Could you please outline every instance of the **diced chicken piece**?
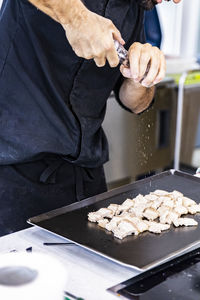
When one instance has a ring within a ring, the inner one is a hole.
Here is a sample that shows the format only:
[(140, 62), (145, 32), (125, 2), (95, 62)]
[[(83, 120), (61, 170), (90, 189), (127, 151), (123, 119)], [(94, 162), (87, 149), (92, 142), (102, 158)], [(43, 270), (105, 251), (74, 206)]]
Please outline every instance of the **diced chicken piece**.
[(175, 190), (170, 194), (172, 195), (174, 199), (176, 199), (180, 197), (180, 198), (183, 197), (183, 194)]
[(132, 213), (137, 217), (138, 217), (142, 218), (143, 216), (143, 211), (145, 210), (146, 206), (145, 204), (140, 204), (142, 205), (135, 206), (131, 208), (130, 208), (129, 212)]
[(131, 235), (133, 233), (136, 235), (138, 235), (138, 231), (137, 230), (132, 223), (126, 220), (122, 221), (121, 221), (117, 227), (117, 228), (113, 230), (114, 236), (120, 239), (122, 239), (129, 235)]
[(99, 226), (103, 228), (107, 227), (106, 226), (107, 223), (108, 225), (109, 221), (108, 219), (101, 219), (97, 221)]
[(147, 208), (143, 213), (143, 217), (147, 218), (147, 219), (152, 221), (156, 219), (159, 215), (159, 214), (155, 209), (151, 208)]
[[(165, 224), (167, 224), (171, 225), (173, 222), (174, 221), (178, 219), (180, 215), (177, 213), (173, 211), (170, 211), (166, 217), (165, 222)], [(162, 218), (160, 219), (162, 220)], [(164, 222), (160, 222), (162, 223)]]
[(175, 207), (174, 210), (174, 211), (180, 215), (183, 215), (188, 213), (188, 209), (184, 206), (180, 205), (179, 207), (179, 205)]
[(121, 212), (124, 211), (128, 211), (130, 208), (134, 206), (134, 200), (130, 199), (126, 199), (128, 200), (125, 200), (119, 208), (120, 213)]
[(88, 220), (91, 222), (96, 222), (101, 219), (102, 219), (101, 215), (96, 212), (90, 212), (88, 215)]
[(143, 204), (147, 204), (148, 202), (148, 201), (145, 197), (140, 194), (135, 198), (134, 199), (134, 206), (138, 206), (139, 204), (139, 206)]
[(165, 199), (163, 201), (163, 205), (168, 207), (173, 208), (174, 206), (174, 200), (173, 200), (169, 197), (165, 197)]
[(167, 211), (168, 213), (170, 210), (170, 208), (163, 205), (159, 207), (157, 211), (158, 211), (159, 215), (160, 216)]
[(149, 201), (154, 201), (158, 199), (158, 196), (153, 194), (150, 194), (146, 195), (143, 197)]
[(116, 216), (114, 217), (113, 217), (111, 221), (105, 225), (105, 228), (109, 231), (113, 231), (116, 227), (117, 229), (118, 224), (122, 221), (123, 218), (120, 216)]
[(116, 204), (111, 204), (108, 206), (108, 210), (109, 209), (112, 211), (114, 215), (118, 215), (120, 212), (120, 205)]
[(162, 199), (161, 201), (159, 198), (155, 200), (150, 203), (150, 207), (154, 209), (158, 209), (162, 203)]
[(175, 206), (183, 206), (183, 197), (178, 197), (175, 201)]
[(129, 215), (130, 216), (126, 216), (125, 219), (126, 220), (130, 221), (135, 226), (138, 231), (139, 232), (143, 232), (147, 230), (148, 230), (148, 225), (142, 220), (140, 218)]
[(195, 205), (190, 206), (187, 208), (189, 213), (191, 214), (195, 214), (200, 212), (200, 205), (199, 204), (195, 204)]
[(175, 227), (184, 226), (197, 226), (198, 224), (198, 222), (193, 219), (189, 218), (179, 218), (175, 220), (174, 219), (173, 223)]
[(170, 211), (167, 209), (166, 210), (162, 210), (164, 211), (158, 215), (160, 215), (159, 219), (160, 223), (165, 224), (169, 223), (168, 222), (168, 218), (167, 220)]
[(161, 233), (161, 232), (169, 229), (170, 227), (171, 226), (167, 224), (163, 224), (151, 221), (147, 221), (147, 223), (149, 226), (148, 231), (152, 232), (153, 233)]
[(114, 214), (113, 213), (110, 209), (106, 208), (102, 208), (98, 210), (97, 213), (103, 217), (101, 218), (107, 217), (108, 218), (112, 218)]
[(101, 219), (105, 217), (110, 218), (114, 217), (113, 216), (113, 212), (110, 209), (106, 208), (102, 208), (97, 211), (95, 212), (90, 212), (88, 215), (88, 220), (92, 222), (96, 222)]
[(166, 191), (162, 190), (154, 190), (156, 191), (149, 193), (155, 195), (156, 195), (160, 197), (161, 196), (168, 196), (170, 193)]
[(197, 203), (193, 200), (187, 197), (183, 197), (183, 205), (186, 207), (188, 207), (196, 204)]

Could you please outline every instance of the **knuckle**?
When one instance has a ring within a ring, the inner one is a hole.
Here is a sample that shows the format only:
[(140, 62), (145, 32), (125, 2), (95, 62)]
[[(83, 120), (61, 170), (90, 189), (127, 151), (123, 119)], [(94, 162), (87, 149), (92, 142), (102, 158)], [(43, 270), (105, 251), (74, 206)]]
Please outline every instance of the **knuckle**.
[(129, 51), (135, 50), (137, 48), (141, 46), (142, 45), (138, 42), (134, 42), (130, 47)]
[(109, 19), (107, 19), (107, 23), (109, 27), (113, 28), (114, 26), (113, 22)]
[(155, 46), (154, 46), (151, 48), (155, 51), (160, 52), (159, 48)]
[(109, 42), (105, 44), (105, 50), (107, 51), (111, 51), (113, 48), (113, 44), (110, 42)]
[(144, 48), (151, 49), (152, 47), (152, 45), (148, 43), (145, 43), (144, 46)]
[(141, 46), (141, 43), (139, 42), (135, 42), (134, 41), (133, 46)]

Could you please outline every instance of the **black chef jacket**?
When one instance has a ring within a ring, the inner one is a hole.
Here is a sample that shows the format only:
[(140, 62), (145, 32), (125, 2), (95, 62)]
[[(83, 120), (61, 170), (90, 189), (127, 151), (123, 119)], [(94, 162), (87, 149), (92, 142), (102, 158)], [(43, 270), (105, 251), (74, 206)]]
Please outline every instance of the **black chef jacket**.
[[(98, 68), (92, 60), (85, 60), (76, 56), (66, 38), (63, 28), (56, 22), (33, 6), (26, 0), (4, 0), (0, 15), (0, 235), (24, 228), (26, 219), (30, 217), (96, 194), (107, 190), (102, 166), (108, 159), (108, 147), (106, 138), (101, 125), (104, 118), (106, 107), (106, 102), (112, 90), (119, 90), (121, 81), (119, 67), (112, 69), (108, 64), (102, 68)], [(134, 0), (85, 0), (84, 3), (90, 10), (111, 20), (121, 32), (127, 48), (135, 41), (144, 42), (143, 21), (143, 11)]]
[[(108, 147), (105, 135), (101, 126), (104, 118), (106, 107), (106, 102), (111, 92), (115, 87), (120, 76), (119, 67), (112, 69), (108, 64), (102, 68), (97, 68), (93, 60), (85, 60), (76, 56), (66, 39), (64, 30), (59, 24), (33, 6), (26, 0), (4, 0), (0, 21), (0, 161), (0, 165), (7, 164), (13, 164), (32, 161), (42, 157), (47, 153), (60, 155), (70, 162), (80, 166), (92, 168), (100, 166), (108, 160)], [(128, 47), (135, 41), (144, 41), (143, 22), (143, 11), (134, 0), (85, 0), (84, 4), (92, 11), (112, 20), (121, 33)]]

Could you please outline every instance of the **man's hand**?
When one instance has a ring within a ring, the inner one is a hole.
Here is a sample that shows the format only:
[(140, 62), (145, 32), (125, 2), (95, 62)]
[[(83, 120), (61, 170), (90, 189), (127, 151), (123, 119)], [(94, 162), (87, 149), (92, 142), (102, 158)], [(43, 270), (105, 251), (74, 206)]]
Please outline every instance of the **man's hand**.
[(125, 43), (121, 36), (121, 34), (111, 21), (92, 12), (85, 7), (81, 0), (28, 0), (34, 5), (48, 15), (61, 24), (65, 30), (68, 41), (77, 55), (78, 56), (87, 59), (94, 59), (97, 66), (101, 67), (105, 65), (107, 59), (111, 67), (116, 67), (119, 63), (119, 59), (114, 44), (114, 39), (123, 44)]
[(111, 67), (115, 67), (119, 64), (119, 60), (114, 44), (114, 39), (124, 44), (124, 40), (121, 38), (121, 34), (110, 20), (100, 16), (88, 10), (84, 10), (84, 11), (79, 17), (74, 19), (74, 21), (69, 24), (65, 25), (62, 24), (65, 30), (67, 38), (75, 53), (80, 57), (87, 59), (93, 59), (98, 67), (103, 67), (105, 64), (107, 59)]
[(164, 55), (157, 47), (153, 47), (149, 44), (143, 44), (136, 42), (130, 47), (129, 52), (129, 56), (130, 68), (127, 68), (122, 65), (120, 68), (122, 75), (126, 78), (123, 83), (120, 90), (119, 96), (122, 103), (134, 112), (139, 113), (146, 109), (150, 104), (153, 98), (154, 94), (154, 85), (161, 81), (165, 75), (166, 65)]
[(158, 49), (157, 47), (153, 47), (149, 44), (143, 44), (136, 42), (129, 48), (129, 54), (130, 68), (126, 68), (122, 65), (120, 69), (123, 76), (127, 78), (132, 78), (135, 83), (141, 83), (145, 87), (150, 87), (160, 82), (165, 76), (166, 67), (165, 58), (163, 52)]

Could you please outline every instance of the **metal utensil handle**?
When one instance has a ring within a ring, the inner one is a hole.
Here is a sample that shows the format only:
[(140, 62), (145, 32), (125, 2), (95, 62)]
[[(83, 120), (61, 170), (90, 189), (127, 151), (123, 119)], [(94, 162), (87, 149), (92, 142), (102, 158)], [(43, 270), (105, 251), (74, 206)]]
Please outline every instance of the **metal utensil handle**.
[(119, 42), (115, 40), (114, 42), (116, 50), (117, 51), (120, 62), (120, 64), (123, 64), (124, 66), (129, 68), (130, 66), (128, 56), (128, 52)]

